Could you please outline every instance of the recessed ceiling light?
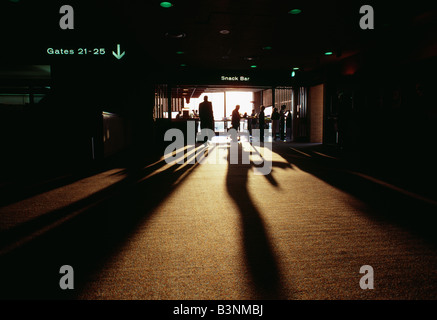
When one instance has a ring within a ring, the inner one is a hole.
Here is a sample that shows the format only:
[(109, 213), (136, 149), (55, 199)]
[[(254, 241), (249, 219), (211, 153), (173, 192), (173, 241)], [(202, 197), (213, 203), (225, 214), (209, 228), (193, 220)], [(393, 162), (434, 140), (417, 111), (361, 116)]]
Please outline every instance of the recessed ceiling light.
[(165, 37), (170, 38), (178, 39), (185, 38), (186, 36), (186, 34), (182, 32), (167, 32), (166, 34), (165, 32)]
[(224, 35), (231, 33), (230, 32), (230, 31), (225, 29), (224, 29), (219, 32)]
[(296, 15), (301, 13), (303, 11), (299, 9), (293, 9), (288, 12), (291, 14)]
[(333, 54), (333, 52), (330, 51), (323, 53), (327, 56), (329, 56)]
[(160, 6), (164, 8), (169, 8), (173, 6), (172, 3), (168, 2), (162, 2), (161, 1)]

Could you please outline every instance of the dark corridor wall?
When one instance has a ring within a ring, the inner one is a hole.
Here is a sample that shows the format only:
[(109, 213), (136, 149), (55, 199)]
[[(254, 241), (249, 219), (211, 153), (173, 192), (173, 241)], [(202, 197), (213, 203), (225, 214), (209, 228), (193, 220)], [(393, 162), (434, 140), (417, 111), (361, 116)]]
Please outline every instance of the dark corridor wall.
[[(371, 68), (364, 65), (352, 75), (345, 75), (341, 73), (342, 67), (330, 71), (326, 87), (325, 120), (325, 143), (336, 145), (344, 149), (361, 152), (364, 161), (385, 161), (389, 164), (413, 164), (419, 166), (424, 163), (431, 165), (436, 159), (434, 148), (437, 136), (437, 101), (435, 97), (437, 90), (437, 83), (433, 74), (437, 67), (436, 57), (406, 64), (386, 67)], [(335, 134), (338, 130), (338, 142)]]
[(38, 103), (27, 105), (23, 108), (10, 111), (1, 110), (1, 126), (2, 160), (4, 167), (0, 175), (12, 178), (18, 174), (23, 175), (36, 172), (69, 172), (97, 165), (107, 156), (115, 153), (105, 153), (103, 130), (103, 111), (114, 113), (122, 119), (123, 127), (113, 131), (121, 130), (123, 137), (112, 135), (112, 140), (117, 141), (117, 151), (134, 148), (137, 155), (147, 153), (147, 139), (153, 132), (151, 115), (153, 104), (153, 86), (148, 84), (146, 80), (139, 77), (130, 65), (113, 66), (109, 68), (103, 64), (64, 64), (52, 64), (51, 91)]

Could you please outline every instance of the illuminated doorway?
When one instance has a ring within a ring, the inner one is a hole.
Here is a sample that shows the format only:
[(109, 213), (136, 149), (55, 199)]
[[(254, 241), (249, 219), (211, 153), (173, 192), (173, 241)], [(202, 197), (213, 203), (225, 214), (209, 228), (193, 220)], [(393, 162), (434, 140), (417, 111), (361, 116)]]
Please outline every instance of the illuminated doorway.
[[(204, 101), (204, 96), (208, 96), (208, 100), (212, 102), (214, 117), (214, 129), (215, 133), (224, 132), (230, 127), (231, 115), (236, 105), (240, 105), (240, 113), (242, 117), (246, 113), (250, 117), (253, 109), (257, 117), (261, 106), (265, 106), (265, 121), (266, 125), (265, 132), (271, 133), (271, 115), (274, 108), (281, 109), (281, 106), (285, 106), (285, 110), (287, 117), (287, 125), (284, 129), (287, 141), (303, 140), (308, 138), (307, 129), (308, 125), (306, 109), (306, 91), (298, 90), (295, 97), (295, 90), (291, 87), (248, 86), (246, 87), (234, 87), (215, 85), (178, 85), (169, 90), (155, 91), (155, 98), (158, 97), (158, 103), (163, 91), (165, 96), (162, 100), (166, 98), (165, 93), (171, 93), (171, 99), (167, 97), (171, 104), (171, 118), (166, 111), (162, 112), (164, 118), (175, 119), (182, 117), (182, 119), (198, 119), (198, 114), (199, 104)], [(248, 131), (249, 121), (243, 118), (239, 129)], [(155, 102), (155, 110), (165, 110), (170, 108), (169, 106), (161, 106)], [(257, 129), (257, 121), (253, 128), (251, 121), (251, 128)]]
[[(232, 111), (235, 109), (236, 105), (240, 105), (240, 115), (243, 116), (246, 114), (250, 116), (254, 107), (253, 101), (254, 99), (252, 91), (229, 91), (223, 90), (220, 92), (203, 92), (198, 98), (190, 99), (190, 102), (185, 104), (185, 108), (189, 108), (191, 113), (198, 113), (199, 104), (204, 101), (204, 97), (207, 96), (208, 100), (212, 102), (214, 117), (215, 128), (214, 129), (215, 132), (223, 132), (229, 128), (229, 124), (231, 120)], [(247, 125), (246, 120), (242, 119), (241, 127), (243, 130), (247, 130)]]

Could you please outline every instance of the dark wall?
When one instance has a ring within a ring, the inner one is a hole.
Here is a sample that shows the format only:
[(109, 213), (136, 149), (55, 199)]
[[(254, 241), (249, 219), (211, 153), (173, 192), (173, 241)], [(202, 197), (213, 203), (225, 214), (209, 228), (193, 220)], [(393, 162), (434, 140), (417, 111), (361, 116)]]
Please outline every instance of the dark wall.
[[(437, 137), (436, 125), (437, 121), (437, 101), (434, 95), (437, 90), (437, 83), (433, 74), (437, 66), (437, 58), (431, 58), (420, 60), (413, 60), (403, 64), (376, 64), (370, 59), (361, 56), (353, 63), (347, 61), (326, 72), (325, 123), (325, 142), (335, 144), (335, 131), (339, 132), (339, 140), (337, 146), (346, 149), (360, 152), (362, 156), (362, 161), (384, 162), (388, 165), (416, 165), (419, 169), (427, 164), (429, 168), (436, 159), (433, 147)], [(344, 70), (350, 70), (350, 65), (356, 65), (352, 74), (345, 74)]]
[(6, 165), (3, 173), (13, 175), (18, 172), (23, 174), (37, 170), (41, 172), (64, 172), (91, 166), (104, 159), (103, 123), (102, 111), (110, 112), (118, 115), (122, 120), (123, 128), (119, 128), (123, 133), (123, 137), (113, 136), (113, 139), (123, 140), (123, 145), (117, 147), (117, 151), (131, 151), (138, 155), (145, 155), (148, 151), (147, 139), (153, 132), (152, 120), (153, 96), (153, 85), (137, 72), (136, 68), (128, 63), (115, 65), (108, 67), (107, 63), (53, 63), (52, 68), (51, 91), (38, 103), (6, 111), (2, 108), (1, 120), (2, 124), (1, 135), (3, 161)]

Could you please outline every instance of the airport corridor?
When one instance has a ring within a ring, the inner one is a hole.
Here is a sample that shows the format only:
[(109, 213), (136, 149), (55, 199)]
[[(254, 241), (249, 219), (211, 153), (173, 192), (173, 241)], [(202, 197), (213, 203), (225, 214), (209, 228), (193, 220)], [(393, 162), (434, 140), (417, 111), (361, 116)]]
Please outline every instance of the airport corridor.
[[(2, 249), (0, 259), (1, 298), (74, 299), (216, 300), (295, 299), (432, 299), (437, 296), (437, 250), (430, 220), (437, 203), (353, 170), (340, 155), (321, 145), (303, 145), (273, 142), (272, 169), (270, 175), (254, 175), (252, 164), (230, 164), (227, 145), (214, 145), (207, 155), (218, 163), (190, 164), (196, 152), (204, 152), (202, 144), (185, 154), (185, 163), (171, 165), (158, 157), (137, 168), (115, 168), (66, 182), (3, 204), (0, 209)], [(59, 284), (61, 265), (74, 267), (74, 290), (60, 290)], [(360, 268), (367, 265), (374, 269), (374, 289), (363, 290), (360, 286)], [(239, 155), (251, 148), (239, 143)]]

